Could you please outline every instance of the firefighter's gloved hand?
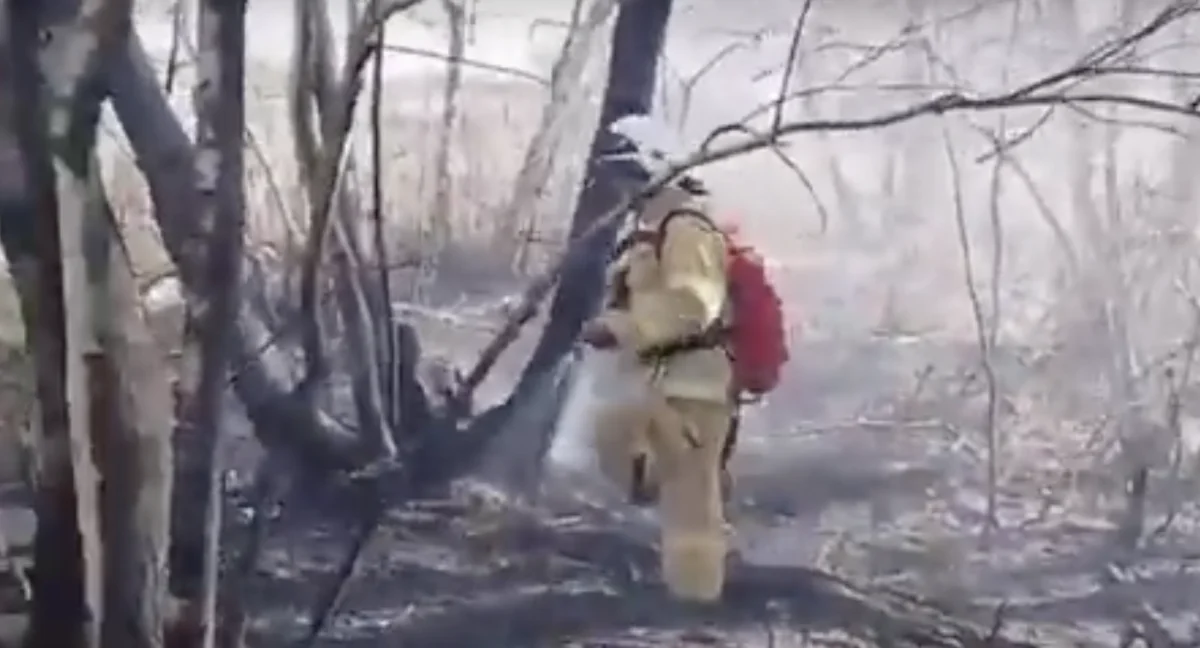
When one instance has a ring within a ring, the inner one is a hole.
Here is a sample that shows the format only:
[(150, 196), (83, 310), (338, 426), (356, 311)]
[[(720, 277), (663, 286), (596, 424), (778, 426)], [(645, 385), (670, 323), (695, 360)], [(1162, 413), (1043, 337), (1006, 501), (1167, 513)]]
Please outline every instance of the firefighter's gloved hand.
[(580, 339), (585, 343), (597, 349), (608, 349), (614, 347), (617, 343), (617, 339), (611, 330), (603, 323), (599, 321), (593, 320), (588, 322), (584, 325), (580, 334)]

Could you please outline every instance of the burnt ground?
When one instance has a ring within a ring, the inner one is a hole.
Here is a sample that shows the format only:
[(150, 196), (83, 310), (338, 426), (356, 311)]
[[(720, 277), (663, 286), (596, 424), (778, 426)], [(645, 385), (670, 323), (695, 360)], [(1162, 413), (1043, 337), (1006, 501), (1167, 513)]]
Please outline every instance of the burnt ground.
[[(998, 622), (1006, 636), (1040, 646), (1115, 646), (1129, 627), (1174, 637), (1173, 646), (1191, 645), (1200, 595), (1195, 570), (1200, 553), (1195, 531), (1200, 512), (1190, 499), (1196, 485), (1189, 470), (1153, 471), (1143, 543), (1132, 553), (1114, 548), (1115, 523), (1125, 499), (1103, 430), (1104, 410), (1094, 420), (1061, 412), (1055, 388), (1064, 369), (1015, 349), (994, 361), (1006, 392), (1000, 421), (1004, 434), (997, 491), (999, 527), (983, 542), (985, 480), (979, 365), (971, 344), (889, 339), (834, 340), (811, 336), (799, 343), (784, 387), (770, 402), (749, 412), (735, 471), (739, 481), (731, 518), (738, 556), (727, 604), (711, 610), (685, 610), (666, 601), (654, 580), (653, 531), (643, 515), (611, 508), (603, 513), (552, 483), (539, 507), (520, 506), (466, 485), (449, 501), (420, 503), (388, 514), (324, 633), (321, 645), (581, 645), (608, 646), (740, 645), (973, 645)], [(255, 579), (267, 601), (256, 628), (279, 640), (303, 632), (317, 589), (329, 579), (328, 562), (345, 554), (354, 519), (302, 515), (288, 523), (286, 510)], [(451, 316), (432, 310), (424, 327), (433, 349), (464, 363), (486, 334), (489, 306), (460, 307)], [(520, 347), (505, 362), (485, 399), (501, 395), (521, 356)], [(976, 624), (969, 639), (938, 637), (956, 627), (947, 617)], [(910, 643), (888, 643), (887, 634), (910, 634)], [(347, 511), (346, 499), (320, 508)]]
[[(990, 631), (974, 628), (915, 598), (879, 589), (864, 589), (815, 570), (795, 567), (765, 567), (734, 560), (725, 600), (718, 606), (687, 606), (667, 600), (654, 577), (656, 560), (653, 550), (608, 512), (583, 508), (560, 516), (509, 505), (485, 495), (463, 494), (457, 501), (415, 504), (389, 512), (363, 558), (362, 565), (320, 643), (329, 646), (621, 646), (746, 645), (911, 646), (1009, 645), (979, 643)], [(311, 615), (302, 602), (316, 600), (329, 580), (328, 562), (347, 550), (347, 524), (325, 524), (307, 534), (311, 540), (302, 550), (282, 538), (268, 550), (255, 581), (253, 600), (275, 602), (260, 610), (255, 627), (264, 645), (291, 645), (305, 633)]]
[[(985, 476), (977, 361), (968, 344), (888, 339), (834, 340), (810, 336), (796, 346), (790, 375), (772, 401), (749, 412), (735, 471), (738, 481), (731, 519), (737, 550), (727, 600), (718, 608), (689, 608), (666, 601), (655, 578), (652, 525), (631, 510), (599, 509), (580, 494), (549, 483), (548, 497), (536, 506), (516, 504), (477, 484), (464, 483), (442, 500), (395, 504), (384, 513), (316, 645), (329, 646), (964, 646), (979, 645), (998, 624), (1006, 637), (1038, 646), (1115, 646), (1128, 625), (1175, 637), (1177, 647), (1194, 631), (1199, 603), (1196, 483), (1189, 468), (1153, 471), (1143, 543), (1132, 553), (1115, 550), (1112, 539), (1123, 499), (1103, 434), (1103, 418), (1069, 417), (1054, 409), (1061, 370), (1013, 352), (995, 362), (1005, 381), (1002, 459), (997, 491), (999, 526), (983, 544)], [(252, 606), (252, 646), (293, 645), (307, 631), (313, 609), (354, 540), (367, 498), (353, 488), (307, 487), (297, 489), (272, 520), (259, 565), (239, 588)], [(420, 320), (430, 350), (464, 362), (487, 334), (495, 305), (407, 313)], [(20, 545), (32, 522), (15, 498), (8, 498), (1, 513), (5, 531)], [(245, 484), (257, 453), (243, 428), (232, 482)], [(521, 360), (518, 347), (483, 394), (484, 400), (499, 396)], [(230, 538), (235, 549), (245, 534)]]

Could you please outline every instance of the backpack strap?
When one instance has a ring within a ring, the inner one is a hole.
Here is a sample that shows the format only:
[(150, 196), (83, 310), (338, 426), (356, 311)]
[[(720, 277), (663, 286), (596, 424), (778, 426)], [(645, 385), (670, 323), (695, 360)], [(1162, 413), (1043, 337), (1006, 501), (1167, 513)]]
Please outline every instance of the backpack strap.
[[(719, 316), (714, 323), (699, 333), (658, 345), (639, 354), (643, 361), (651, 361), (660, 360), (678, 353), (701, 349), (722, 348), (726, 346), (729, 330), (727, 323)], [(705, 212), (691, 208), (681, 208), (670, 212), (659, 222), (654, 242), (656, 257), (660, 258), (666, 235), (667, 226), (676, 217), (688, 216), (701, 220), (712, 232), (720, 234), (721, 230)]]
[(657, 235), (654, 241), (656, 257), (661, 258), (662, 250), (667, 232), (667, 228), (671, 221), (677, 217), (688, 216), (698, 219), (709, 229), (715, 233), (721, 233), (720, 229), (710, 217), (705, 212), (692, 208), (680, 208), (669, 212), (665, 215), (658, 225), (657, 230)]

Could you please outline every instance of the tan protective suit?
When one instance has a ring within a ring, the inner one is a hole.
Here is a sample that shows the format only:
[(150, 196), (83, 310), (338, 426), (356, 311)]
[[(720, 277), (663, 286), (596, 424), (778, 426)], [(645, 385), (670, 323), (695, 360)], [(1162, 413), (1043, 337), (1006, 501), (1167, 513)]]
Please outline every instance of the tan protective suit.
[[(615, 264), (611, 290), (626, 289), (626, 308), (608, 308), (598, 319), (612, 331), (625, 361), (639, 363), (649, 387), (642, 405), (608, 411), (597, 421), (595, 441), (601, 470), (629, 493), (635, 491), (634, 461), (644, 457), (643, 485), (657, 501), (661, 525), (661, 556), (663, 577), (672, 595), (687, 600), (711, 601), (719, 598), (724, 583), (727, 546), (724, 525), (721, 454), (732, 423), (733, 407), (730, 393), (731, 365), (721, 348), (692, 349), (647, 362), (637, 360), (637, 352), (702, 332), (724, 314), (726, 298), (725, 242), (709, 223), (693, 216), (675, 215), (667, 223), (659, 252), (648, 240), (633, 245)], [(707, 208), (678, 189), (669, 188), (646, 205), (640, 217), (643, 229), (656, 230), (666, 213), (681, 208), (703, 211)]]

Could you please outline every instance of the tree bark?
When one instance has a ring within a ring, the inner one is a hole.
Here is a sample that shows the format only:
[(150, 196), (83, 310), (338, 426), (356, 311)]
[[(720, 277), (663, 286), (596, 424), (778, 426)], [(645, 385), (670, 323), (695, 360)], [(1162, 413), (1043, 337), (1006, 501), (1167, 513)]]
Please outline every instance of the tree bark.
[(76, 500), (70, 449), (64, 376), (65, 356), (65, 314), (62, 303), (62, 268), (58, 250), (57, 210), (53, 170), (40, 97), (41, 80), (37, 64), (38, 9), (30, 2), (9, 2), (8, 7), (4, 78), (12, 97), (6, 128), (14, 134), (24, 175), (23, 191), (7, 195), (0, 221), (0, 234), (20, 301), (26, 334), (26, 343), (34, 359), (38, 403), (37, 484), (34, 501), (37, 523), (33, 549), (35, 563), (31, 580), (33, 599), (26, 643), (33, 648), (56, 646), (74, 648), (86, 645), (88, 619), (91, 615), (84, 593), (82, 542), (76, 520)]
[[(74, 14), (54, 12), (55, 7), (43, 6), (49, 30), (61, 36), (51, 40), (41, 59), (45, 87), (55, 102), (50, 106), (50, 141), (58, 164), (60, 252), (67, 270), (62, 298), (74, 328), (68, 330), (68, 377), (73, 367), (81, 378), (70, 400), (75, 409), (68, 418), (76, 425), (74, 459), (78, 525), (84, 540), (84, 566), (96, 631), (90, 641), (113, 647), (161, 647), (171, 472), (169, 433), (171, 422), (170, 397), (163, 358), (143, 316), (136, 282), (100, 182), (93, 153), (101, 105), (106, 95), (101, 66), (122, 48), (130, 28), (132, 2), (125, 0), (80, 3)], [(88, 475), (94, 458), (96, 474)]]
[(89, 217), (94, 245), (87, 258), (90, 277), (104, 276), (104, 283), (93, 285), (108, 306), (108, 315), (100, 322), (103, 356), (93, 359), (92, 394), (104, 408), (96, 414), (104, 420), (106, 435), (97, 439), (103, 483), (101, 503), (105, 582), (102, 644), (115, 648), (151, 648), (163, 645), (163, 625), (166, 614), (168, 540), (173, 473), (171, 437), (173, 414), (166, 360), (144, 317), (136, 280), (99, 177), (93, 175), (89, 195)]
[[(332, 258), (334, 269), (335, 295), (346, 341), (351, 388), (361, 440), (377, 458), (392, 458), (396, 453), (394, 434), (385, 412), (378, 360), (377, 336), (372, 325), (371, 312), (364, 283), (370, 276), (361, 269), (362, 254), (356, 235), (355, 219), (362, 216), (360, 205), (349, 190), (347, 181), (329, 183), (330, 162), (341, 158), (340, 152), (345, 149), (347, 173), (351, 172), (353, 155), (347, 132), (351, 126), (342, 113), (356, 103), (342, 94), (359, 92), (361, 84), (354, 80), (339, 79), (333, 57), (332, 31), (326, 3), (305, 1), (296, 4), (298, 35), (292, 70), (293, 79), (290, 99), (297, 161), (308, 187), (310, 205), (328, 205), (332, 211)], [(359, 51), (364, 44), (347, 42), (347, 52)], [(314, 120), (321, 125), (319, 139), (312, 126)], [(308, 374), (305, 381), (316, 381), (321, 377), (312, 373)], [(313, 232), (319, 230), (318, 219), (312, 218)], [(349, 66), (342, 66), (347, 73), (357, 73)], [(350, 38), (367, 35), (354, 32)], [(317, 120), (312, 119), (315, 105)]]
[(521, 167), (515, 179), (512, 194), (499, 217), (501, 230), (515, 247), (514, 269), (523, 273), (529, 271), (528, 242), (537, 230), (535, 211), (538, 198), (551, 178), (556, 154), (565, 128), (569, 122), (568, 115), (579, 91), (580, 79), (584, 72), (597, 37), (609, 35), (600, 27), (606, 24), (617, 6), (616, 0), (594, 0), (584, 18), (576, 15), (551, 72), (549, 98), (542, 112), (538, 128), (526, 149)]
[[(24, 26), (11, 49), (17, 91), (24, 97), (17, 110), (28, 191), (21, 202), (6, 202), (1, 235), (13, 264), (30, 342), (39, 358), (39, 405), (43, 416), (35, 553), (35, 599), (28, 642), (32, 646), (160, 646), (167, 498), (169, 491), (168, 400), (159, 353), (140, 314), (138, 297), (132, 274), (115, 241), (115, 225), (102, 196), (91, 153), (104, 92), (98, 67), (129, 31), (130, 2), (93, 2), (75, 6), (13, 4), (13, 19)], [(71, 390), (72, 414), (66, 410), (64, 372), (73, 370), (78, 380)], [(51, 35), (40, 57), (34, 34)], [(30, 250), (37, 254), (38, 271), (29, 272)], [(76, 325), (67, 330), (68, 316)]]
[[(127, 49), (116, 56), (110, 67), (109, 79), (113, 105), (149, 186), (156, 220), (169, 253), (180, 270), (180, 276), (190, 293), (202, 294), (203, 253), (185, 246), (200, 216), (194, 149), (161, 90), (138, 37), (133, 33)], [(326, 470), (348, 469), (363, 463), (367, 456), (353, 434), (320, 410), (309, 408), (293, 395), (289, 372), (289, 359), (275, 343), (275, 336), (260, 315), (243, 303), (239, 310), (233, 344), (233, 388), (247, 412), (261, 441), (274, 451), (284, 451), (308, 467)]]
[[(197, 280), (202, 288), (193, 301), (199, 335), (200, 373), (197, 390), (187, 408), (187, 421), (180, 433), (189, 451), (181, 459), (180, 492), (190, 501), (176, 501), (172, 579), (177, 586), (176, 595), (186, 598), (201, 626), (194, 631), (206, 648), (215, 645), (217, 634), (216, 614), (223, 502), (221, 449), (223, 437), (224, 397), (241, 299), (241, 281), (244, 244), (243, 141), (245, 130), (244, 89), (245, 47), (245, 0), (225, 1), (208, 0), (201, 4), (198, 23), (199, 65), (196, 92), (197, 192), (202, 200), (199, 209), (201, 218), (189, 244), (203, 249), (204, 275)], [(199, 528), (187, 521), (201, 521)]]
[[(558, 368), (572, 347), (583, 323), (598, 311), (603, 294), (606, 263), (620, 224), (615, 222), (590, 240), (587, 252), (565, 267), (549, 310), (549, 320), (512, 394), (503, 407), (506, 411), (495, 444), (518, 444), (524, 451), (502, 454), (513, 457), (515, 465), (499, 468), (500, 474), (519, 478), (519, 488), (527, 488), (536, 482), (552, 434), (557, 411), (538, 417), (537, 425), (529, 425), (529, 414), (517, 411), (527, 407), (546, 407), (545, 393), (558, 391), (558, 386), (547, 389), (548, 376), (563, 374)], [(599, 120), (589, 151), (589, 162), (571, 225), (569, 237), (574, 239), (586, 231), (600, 218), (619, 204), (624, 188), (612, 165), (596, 162), (600, 155), (613, 149), (617, 144), (606, 128), (616, 119), (626, 115), (652, 112), (658, 65), (672, 5), (671, 0), (634, 0), (620, 4), (612, 43), (607, 83)], [(556, 410), (560, 398), (550, 407)]]

